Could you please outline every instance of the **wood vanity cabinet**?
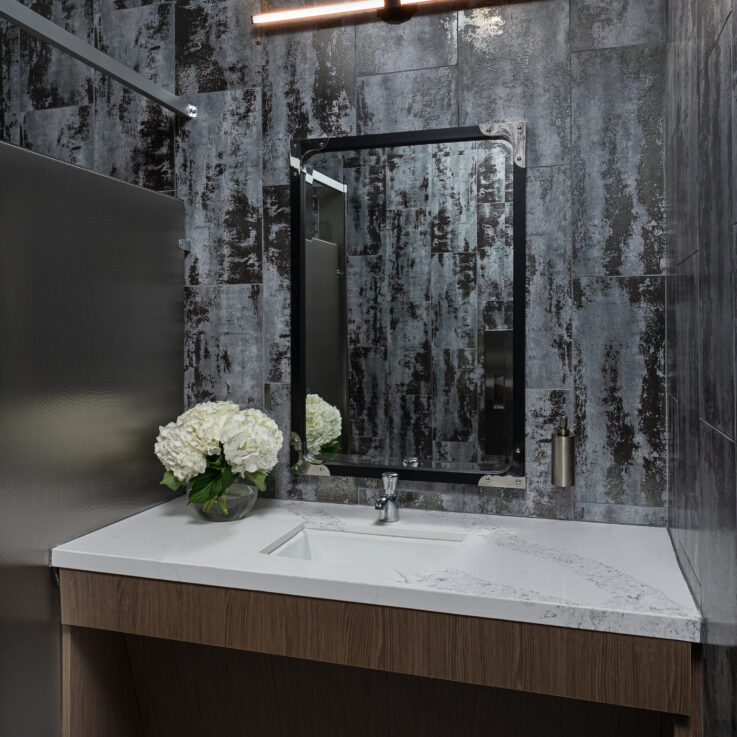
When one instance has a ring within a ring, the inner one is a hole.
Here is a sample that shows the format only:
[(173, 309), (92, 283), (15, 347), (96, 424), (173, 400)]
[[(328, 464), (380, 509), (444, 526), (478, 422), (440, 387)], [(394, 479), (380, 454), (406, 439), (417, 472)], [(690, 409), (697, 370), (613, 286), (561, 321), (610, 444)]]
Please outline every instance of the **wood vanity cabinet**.
[(63, 569), (60, 573), (63, 635), (63, 737), (186, 737), (198, 735), (278, 737), (285, 735), (362, 737), (370, 735), (445, 736), (501, 735), (505, 737), (643, 735), (700, 736), (701, 670), (698, 646), (686, 642), (208, 586)]

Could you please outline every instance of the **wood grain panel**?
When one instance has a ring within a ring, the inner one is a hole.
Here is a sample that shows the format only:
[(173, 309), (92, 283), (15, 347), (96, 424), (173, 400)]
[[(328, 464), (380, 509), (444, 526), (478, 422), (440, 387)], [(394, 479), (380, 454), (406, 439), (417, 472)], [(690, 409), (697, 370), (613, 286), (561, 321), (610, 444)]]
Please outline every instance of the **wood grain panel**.
[(689, 643), (360, 604), (84, 572), (64, 569), (61, 573), (62, 621), (66, 624), (305, 659), (508, 689), (680, 714), (691, 714), (691, 647)]
[(137, 699), (129, 662), (124, 635), (105, 631), (62, 626), (62, 737), (144, 737)]
[(663, 722), (670, 724), (670, 717), (653, 712), (383, 672), (137, 636), (126, 636), (146, 734), (158, 737), (272, 737), (374, 737), (378, 735), (416, 737), (594, 737), (665, 737)]

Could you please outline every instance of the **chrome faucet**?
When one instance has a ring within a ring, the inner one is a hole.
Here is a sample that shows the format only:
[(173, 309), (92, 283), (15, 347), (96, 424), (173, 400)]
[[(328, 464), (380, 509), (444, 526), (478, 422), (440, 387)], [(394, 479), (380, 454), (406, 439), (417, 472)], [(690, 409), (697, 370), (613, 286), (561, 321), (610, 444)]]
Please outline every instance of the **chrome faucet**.
[(396, 487), (398, 478), (397, 472), (386, 472), (382, 474), (382, 480), (384, 488), (384, 494), (376, 500), (375, 507), (379, 512), (379, 522), (386, 522), (384, 523), (396, 522), (399, 518)]

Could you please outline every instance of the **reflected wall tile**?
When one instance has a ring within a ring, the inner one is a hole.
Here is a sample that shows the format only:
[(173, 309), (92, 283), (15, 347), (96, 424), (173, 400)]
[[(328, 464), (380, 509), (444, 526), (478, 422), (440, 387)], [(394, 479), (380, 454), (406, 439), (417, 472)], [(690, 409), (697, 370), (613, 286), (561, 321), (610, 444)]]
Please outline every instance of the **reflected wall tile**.
[(455, 350), (434, 350), (433, 357), (433, 438), (434, 442), (443, 441), (464, 442), (475, 441), (478, 435), (478, 412), (480, 388), (480, 370), (475, 351), (465, 349)]
[(429, 207), (432, 171), (432, 158), (429, 146), (403, 146), (393, 148), (388, 151), (386, 157), (386, 207), (391, 210), (414, 209), (425, 209)]
[[(174, 115), (161, 107), (104, 75), (97, 73), (95, 103), (95, 170), (100, 173), (157, 191), (166, 191), (175, 189), (174, 168)], [(98, 48), (167, 89), (174, 89), (174, 6), (168, 2), (122, 10), (105, 9), (96, 19)]]
[(351, 436), (378, 437), (385, 437), (387, 432), (386, 421), (387, 414), (386, 409), (386, 368), (387, 354), (385, 345), (377, 347), (349, 347), (349, 405), (351, 429)]
[(527, 285), (526, 308), (526, 387), (538, 389), (570, 388), (572, 377), (572, 305), (571, 276), (570, 168), (566, 166), (531, 169), (527, 171), (527, 256), (526, 279)]
[(384, 157), (374, 157), (373, 159), (354, 167), (344, 167), (343, 181), (348, 187), (346, 202), (346, 241), (348, 254), (356, 256), (383, 254), (383, 235), (386, 219), (386, 162)]
[(186, 277), (188, 284), (260, 283), (262, 279), (262, 185), (259, 175), (262, 158), (261, 119), (261, 92), (258, 88), (195, 95), (190, 98), (200, 111), (197, 118), (186, 123), (181, 129), (177, 145), (177, 194), (185, 202), (187, 236), (193, 245), (185, 263)]
[(291, 236), (290, 220), (291, 210), (289, 185), (263, 188), (263, 282), (264, 330), (265, 382), (282, 382), (291, 380)]
[(357, 79), (356, 97), (357, 103), (357, 129), (359, 134), (383, 133), (397, 131), (453, 127), (458, 125), (458, 76), (456, 67), (439, 67), (434, 68), (361, 77)]
[(262, 333), (263, 317), (261, 297), (262, 291), (261, 285), (225, 285), (221, 286), (197, 286), (185, 288), (185, 404), (189, 407), (201, 401), (230, 400), (244, 407), (263, 408), (264, 401)]
[(477, 148), (476, 183), (477, 203), (496, 203), (508, 201), (508, 186), (512, 177), (512, 162), (511, 147), (505, 142), (494, 141), (484, 145), (480, 141)]
[(574, 306), (573, 330), (577, 449), (577, 505), (593, 502), (640, 507), (664, 507), (666, 484), (664, 340), (664, 277), (631, 277), (627, 278), (585, 278), (573, 280)]
[(396, 295), (407, 301), (418, 303), (431, 301), (431, 248), (427, 212), (423, 210), (402, 209), (387, 212), (387, 226), (386, 241), (387, 245), (386, 262), (386, 270), (388, 275), (387, 288), (387, 299), (394, 299)]
[(571, 43), (572, 51), (661, 43), (665, 42), (666, 18), (666, 0), (639, 0), (633, 3), (626, 0), (571, 0)]
[(454, 65), (457, 60), (457, 16), (456, 12), (440, 13), (433, 10), (428, 11), (420, 8), (410, 23), (390, 24), (380, 20), (356, 25), (357, 75), (368, 75)]
[(432, 311), (430, 302), (407, 302), (400, 298), (404, 295), (394, 295), (389, 304), (388, 343), (393, 348), (398, 347), (403, 350), (410, 349), (422, 349), (429, 350), (431, 343), (431, 323)]
[(648, 46), (577, 53), (572, 56), (572, 162), (574, 271), (577, 276), (658, 274), (664, 269), (663, 154), (664, 47)]
[(711, 52), (732, 8), (732, 0), (695, 0), (695, 17), (699, 43), (699, 55), (701, 60), (705, 59)]
[(428, 462), (433, 458), (432, 435), (432, 419), (431, 398), (427, 396), (418, 396), (405, 393), (393, 393), (388, 396), (389, 430), (389, 456), (395, 459), (400, 459), (413, 456)]
[(705, 67), (702, 88), (702, 113), (701, 122), (703, 141), (699, 186), (702, 193), (699, 220), (699, 297), (701, 326), (701, 417), (730, 438), (734, 438), (735, 370), (734, 336), (735, 332), (734, 270), (735, 266), (732, 238), (731, 206), (732, 116), (731, 34), (725, 28)]
[(387, 381), (387, 390), (394, 395), (431, 395), (432, 367), (432, 357), (431, 352), (428, 348), (414, 349), (407, 349), (400, 345), (392, 345), (388, 350)]
[(528, 126), (527, 166), (560, 165), (568, 158), (570, 139), (569, 13), (569, 0), (538, 0), (536, 1), (459, 11), (459, 67), (463, 84), (459, 90), (460, 125), (475, 125), (489, 120), (500, 121), (525, 120)]
[[(21, 111), (27, 111), (51, 108), (79, 106), (92, 104), (94, 96), (94, 72), (90, 67), (30, 34), (22, 33), (20, 41), (21, 65)], [(93, 43), (93, 0), (80, 0), (76, 2), (58, 2), (51, 0), (30, 0), (26, 6), (88, 43)]]
[(701, 496), (701, 513), (699, 537), (699, 558), (704, 563), (701, 567), (702, 615), (705, 621), (705, 635), (707, 644), (737, 645), (737, 539), (737, 505), (734, 500), (737, 481), (735, 474), (735, 443), (702, 421), (700, 425), (700, 456), (702, 460), (699, 479)]
[(355, 133), (355, 26), (346, 26), (305, 31), (283, 30), (277, 34), (269, 35), (264, 48), (262, 73), (264, 104), (263, 111), (264, 183), (269, 185), (289, 183), (289, 140), (326, 136), (337, 137)]
[(0, 139), (17, 145), (20, 141), (20, 128), (19, 124), (20, 106), (20, 32), (18, 28), (8, 22), (0, 20)]
[(432, 305), (432, 344), (434, 349), (458, 348), (475, 349), (477, 340), (477, 302), (476, 279), (477, 257), (475, 253), (433, 253), (432, 258), (431, 281)]
[(525, 425), (526, 429), (525, 460), (526, 489), (524, 510), (526, 515), (559, 519), (571, 519), (573, 515), (573, 490), (553, 487), (551, 479), (552, 467), (552, 446), (550, 440), (562, 416), (566, 417), (572, 424), (573, 416), (573, 396), (571, 391), (555, 390), (526, 389)]
[(209, 92), (258, 86), (261, 72), (263, 37), (251, 22), (251, 14), (261, 11), (261, 3), (256, 0), (182, 0), (176, 3), (176, 29), (177, 51), (176, 86), (178, 94)]
[(346, 270), (347, 324), (349, 346), (372, 346), (383, 345), (387, 342), (386, 307), (386, 288), (383, 256), (348, 256)]
[(91, 169), (93, 165), (93, 111), (90, 105), (79, 106), (30, 111), (21, 114), (21, 145), (38, 153), (48, 155), (66, 162)]

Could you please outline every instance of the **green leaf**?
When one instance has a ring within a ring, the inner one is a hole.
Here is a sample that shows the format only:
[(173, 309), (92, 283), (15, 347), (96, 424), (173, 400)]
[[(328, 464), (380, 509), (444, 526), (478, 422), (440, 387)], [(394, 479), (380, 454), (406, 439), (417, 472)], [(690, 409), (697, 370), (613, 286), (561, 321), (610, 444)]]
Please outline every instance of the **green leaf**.
[(261, 491), (265, 491), (266, 482), (267, 474), (263, 472), (256, 472), (254, 473), (246, 472), (245, 476), (248, 476), (257, 488)]
[(319, 454), (329, 459), (335, 458), (335, 457), (341, 450), (341, 446), (339, 440), (334, 440), (322, 446)]
[(174, 491), (178, 490), (182, 484), (174, 475), (171, 471), (166, 471), (160, 484), (166, 486)]
[(235, 477), (229, 465), (226, 465), (223, 469), (221, 477), (222, 487), (223, 492), (234, 483)]

